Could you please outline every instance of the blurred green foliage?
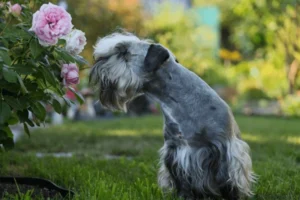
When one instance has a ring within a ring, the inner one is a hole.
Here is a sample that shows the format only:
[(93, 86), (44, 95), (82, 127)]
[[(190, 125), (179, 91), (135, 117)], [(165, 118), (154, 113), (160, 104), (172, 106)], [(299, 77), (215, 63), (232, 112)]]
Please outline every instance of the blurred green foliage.
[(300, 116), (300, 96), (292, 95), (287, 95), (281, 100), (280, 101), (281, 106), (283, 113), (287, 116)]
[(287, 84), (285, 75), (280, 68), (275, 68), (271, 62), (261, 59), (257, 59), (252, 61), (244, 61), (232, 67), (226, 69), (226, 75), (230, 81), (231, 85), (236, 85), (236, 88), (239, 94), (243, 95), (242, 94), (254, 88), (258, 89), (263, 90), (266, 95), (272, 98), (275, 98), (283, 95), (287, 89)]
[[(233, 20), (231, 24), (230, 35), (231, 42), (240, 50), (247, 59), (263, 59), (267, 64), (273, 66), (268, 66), (268, 70), (269, 74), (265, 73), (265, 79), (273, 79), (272, 73), (279, 70), (286, 75), (285, 81), (288, 87), (286, 89), (283, 94), (294, 94), (297, 88), (297, 80), (299, 69), (300, 53), (300, 16), (296, 14), (299, 13), (300, 9), (299, 0), (260, 0), (240, 0), (239, 3), (234, 6), (232, 10), (236, 20)], [(267, 85), (272, 85), (267, 83), (266, 89), (269, 89)]]
[(119, 28), (125, 29), (128, 31), (138, 34), (142, 31), (142, 12), (139, 1), (135, 0), (126, 1), (120, 0), (109, 0), (111, 1), (103, 0), (67, 0), (68, 8), (68, 12), (72, 15), (74, 27), (75, 26), (86, 33), (87, 42), (87, 46), (82, 54), (85, 58), (91, 62), (93, 62), (93, 45), (96, 43), (97, 39), (115, 31)]
[[(93, 59), (93, 46), (98, 38), (111, 33), (121, 28), (143, 37), (149, 38), (166, 46), (174, 53), (180, 63), (196, 73), (212, 86), (221, 85), (236, 89), (239, 99), (254, 99), (261, 98), (282, 99), (289, 94), (296, 94), (300, 87), (299, 71), (300, 67), (300, 14), (299, 0), (234, 0), (230, 1), (218, 0), (207, 1), (203, 0), (192, 0), (192, 7), (211, 6), (217, 6), (221, 12), (220, 24), (221, 42), (220, 58), (212, 57), (212, 48), (201, 41), (206, 40), (215, 40), (211, 31), (207, 26), (196, 24), (196, 16), (192, 9), (186, 10), (178, 5), (164, 3), (156, 8), (154, 13), (149, 13), (148, 7), (144, 8), (140, 0), (67, 0), (68, 10), (72, 15), (74, 25), (85, 32), (88, 40), (83, 56), (92, 63)], [(53, 1), (58, 4), (59, 0)]]
[(227, 84), (227, 78), (222, 75), (222, 68), (223, 68), (214, 56), (212, 43), (208, 42), (206, 43), (200, 42), (204, 40), (216, 40), (212, 31), (209, 27), (202, 25), (196, 25), (196, 15), (192, 10), (186, 11), (181, 6), (164, 3), (165, 4), (160, 5), (153, 17), (145, 21), (146, 34), (155, 41), (160, 43), (170, 49), (180, 63), (205, 79), (210, 84)]

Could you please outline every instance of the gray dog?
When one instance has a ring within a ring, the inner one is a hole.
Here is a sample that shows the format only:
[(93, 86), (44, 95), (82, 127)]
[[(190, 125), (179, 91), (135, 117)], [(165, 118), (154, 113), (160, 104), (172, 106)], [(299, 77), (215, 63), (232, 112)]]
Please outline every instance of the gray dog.
[(230, 109), (226, 103), (200, 78), (195, 74), (179, 64), (173, 54), (167, 49), (160, 45), (147, 40), (142, 40), (129, 33), (114, 33), (97, 41), (94, 53), (96, 61), (90, 74), (90, 82), (99, 87), (99, 96), (101, 103), (109, 109), (126, 111), (126, 103), (139, 95), (144, 94), (157, 101), (161, 106), (164, 118), (164, 145), (160, 151), (160, 165), (158, 183), (166, 191), (176, 191), (178, 196), (187, 199), (201, 199), (206, 198), (236, 200), (244, 196), (252, 196), (251, 186), (255, 181), (255, 176), (252, 170), (252, 163), (249, 153), (249, 146), (240, 137), (240, 132)]

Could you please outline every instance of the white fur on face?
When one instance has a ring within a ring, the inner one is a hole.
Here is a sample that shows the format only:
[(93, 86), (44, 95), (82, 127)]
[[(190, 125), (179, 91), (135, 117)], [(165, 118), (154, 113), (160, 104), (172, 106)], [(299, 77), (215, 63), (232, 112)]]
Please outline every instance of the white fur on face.
[(96, 60), (100, 57), (105, 57), (107, 56), (113, 51), (117, 44), (124, 42), (140, 42), (141, 40), (137, 37), (133, 35), (129, 34), (127, 35), (116, 33), (113, 34), (103, 38), (99, 39), (94, 47), (94, 56)]
[(119, 33), (114, 33), (98, 40), (95, 46), (94, 55), (96, 62), (90, 74), (90, 81), (99, 87), (99, 94), (100, 102), (106, 107), (112, 110), (121, 110), (126, 112), (126, 103), (141, 93), (139, 91), (142, 84), (143, 74), (139, 73), (144, 64), (144, 59), (147, 53), (150, 44), (142, 40), (131, 34), (127, 33), (123, 34)]

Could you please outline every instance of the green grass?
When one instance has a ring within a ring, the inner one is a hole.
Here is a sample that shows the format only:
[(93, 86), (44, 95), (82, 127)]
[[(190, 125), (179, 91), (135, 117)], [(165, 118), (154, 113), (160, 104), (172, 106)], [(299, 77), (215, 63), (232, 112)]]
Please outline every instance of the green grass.
[[(17, 175), (47, 178), (64, 187), (69, 188), (76, 192), (75, 199), (92, 200), (155, 200), (164, 199), (162, 193), (158, 187), (156, 181), (158, 166), (158, 149), (163, 145), (162, 126), (162, 117), (148, 117), (119, 119), (107, 121), (84, 122), (70, 123), (61, 126), (39, 129), (33, 132), (30, 139), (25, 137), (17, 144), (14, 150), (7, 153), (2, 153), (0, 157), (0, 175)], [(300, 119), (282, 119), (254, 117), (244, 117), (238, 116), (237, 120), (242, 132), (242, 136), (249, 144), (252, 150), (252, 154), (254, 170), (259, 176), (259, 180), (254, 189), (256, 195), (251, 199), (286, 200), (293, 199), (300, 200)], [(46, 153), (63, 152), (73, 152), (74, 156), (70, 158), (58, 158), (50, 157), (38, 158), (34, 155), (38, 152)], [(122, 156), (118, 159), (106, 159), (107, 155)]]

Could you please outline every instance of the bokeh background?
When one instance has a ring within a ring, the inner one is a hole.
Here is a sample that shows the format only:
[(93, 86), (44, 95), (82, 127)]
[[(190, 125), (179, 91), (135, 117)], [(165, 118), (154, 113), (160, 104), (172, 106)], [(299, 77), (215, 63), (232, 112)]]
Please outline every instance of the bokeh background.
[[(260, 115), (293, 116), (300, 116), (300, 80), (299, 76), (300, 64), (300, 0), (233, 0), (229, 1), (221, 0), (91, 0), (52, 0), (51, 2), (64, 7), (72, 16), (75, 27), (85, 32), (87, 40), (87, 44), (81, 55), (90, 62), (81, 73), (80, 85), (75, 88), (91, 99), (87, 101), (93, 103), (97, 100), (97, 96), (88, 83), (88, 74), (93, 64), (93, 46), (99, 37), (105, 36), (121, 29), (131, 32), (142, 38), (149, 38), (166, 46), (174, 53), (180, 63), (197, 74), (209, 84), (231, 107), (235, 113)], [(150, 107), (140, 106), (148, 101), (152, 111), (159, 107), (143, 97), (130, 104), (130, 108), (143, 112)], [(45, 0), (30, 1), (33, 10), (38, 10)], [(95, 114), (106, 112), (99, 104)], [(79, 108), (86, 111), (89, 106), (84, 105)], [(111, 113), (115, 116), (120, 113)], [(67, 95), (70, 99), (75, 98)]]
[[(72, 15), (74, 25), (85, 32), (88, 42), (82, 56), (86, 58), (92, 66), (93, 60), (93, 47), (98, 37), (102, 37), (121, 28), (134, 33), (140, 37), (149, 38), (164, 45), (173, 51), (180, 63), (196, 73), (220, 94), (223, 99), (230, 103), (234, 111), (247, 114), (282, 115), (292, 116), (300, 115), (300, 80), (299, 76), (300, 50), (300, 7), (299, 0), (234, 0), (228, 1), (220, 0), (120, 0), (62, 0), (53, 2), (65, 7)], [(87, 87), (88, 82), (86, 78), (89, 70), (84, 70), (82, 75), (80, 88)]]
[[(300, 104), (300, 0), (53, 0), (52, 3), (64, 6), (72, 16), (74, 26), (86, 33), (87, 45), (81, 55), (90, 63), (81, 71), (80, 83), (75, 89), (81, 92), (86, 102), (82, 105), (77, 104), (66, 110), (64, 115), (56, 114), (50, 105), (46, 105), (49, 120), (53, 125), (46, 123), (45, 127), (33, 129), (30, 138), (25, 135), (21, 123), (12, 127), (15, 143), (14, 150), (0, 154), (0, 176), (24, 176), (45, 178), (74, 191), (76, 200), (121, 200), (133, 200), (168, 199), (157, 186), (158, 150), (163, 146), (163, 121), (157, 104), (143, 95), (129, 103), (129, 112), (125, 114), (106, 110), (97, 100), (98, 95), (88, 84), (88, 74), (93, 64), (93, 46), (98, 38), (122, 29), (132, 32), (140, 37), (151, 39), (168, 47), (175, 55), (180, 63), (197, 74), (211, 86), (233, 109), (237, 122), (242, 132), (242, 137), (250, 146), (254, 170), (260, 177), (253, 189), (256, 195), (251, 200), (300, 200), (300, 128), (299, 124)], [(27, 0), (35, 12), (46, 0)], [(72, 100), (77, 99), (69, 90), (65, 95)], [(21, 199), (31, 199), (29, 193)], [(13, 199), (20, 199), (19, 195)]]

